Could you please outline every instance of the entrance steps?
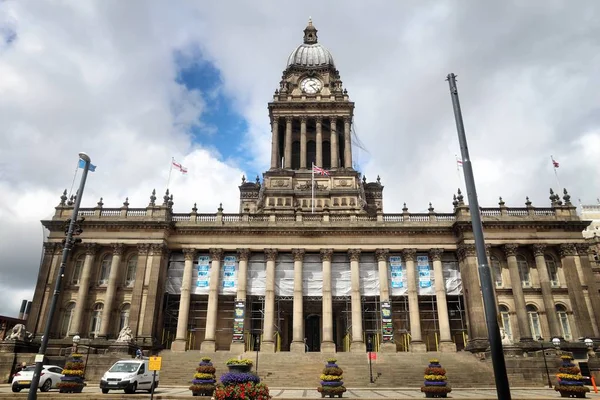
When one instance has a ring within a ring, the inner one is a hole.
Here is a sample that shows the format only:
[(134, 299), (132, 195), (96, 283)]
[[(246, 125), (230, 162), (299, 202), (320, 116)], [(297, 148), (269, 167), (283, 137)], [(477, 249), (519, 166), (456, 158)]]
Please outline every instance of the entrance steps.
[[(270, 353), (259, 352), (258, 357), (258, 373), (264, 383), (271, 387), (281, 387), (316, 388), (320, 381), (319, 377), (328, 358), (336, 358), (338, 366), (344, 370), (344, 386), (349, 387), (420, 387), (423, 383), (424, 370), (430, 358), (437, 358), (445, 369), (451, 386), (463, 388), (492, 387), (495, 383), (491, 361), (481, 361), (469, 352), (443, 353), (430, 352), (426, 353), (377, 353), (377, 358), (371, 362), (371, 366), (374, 384), (370, 384), (368, 353), (338, 353), (334, 354), (316, 353), (292, 353), (288, 352)], [(162, 360), (162, 369), (160, 375), (161, 385), (185, 385), (190, 383), (197, 366), (203, 356), (210, 357), (216, 369), (217, 379), (227, 371), (226, 362), (229, 358), (237, 358), (240, 354), (227, 351), (220, 351), (209, 353), (198, 351), (176, 352), (165, 350), (160, 353)], [(541, 386), (545, 383), (543, 379), (525, 379), (523, 373), (509, 373), (509, 380), (512, 387)], [(253, 371), (256, 367), (256, 352), (241, 353), (242, 358), (250, 358), (254, 363)]]

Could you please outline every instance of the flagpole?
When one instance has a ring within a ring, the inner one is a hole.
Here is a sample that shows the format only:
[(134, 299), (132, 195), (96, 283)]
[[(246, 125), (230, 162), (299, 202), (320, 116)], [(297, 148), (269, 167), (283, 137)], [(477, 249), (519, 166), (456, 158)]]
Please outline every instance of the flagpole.
[(172, 157), (172, 160), (170, 164), (169, 174), (168, 176), (167, 187), (166, 186), (167, 190), (169, 187), (171, 175), (174, 159), (174, 157)]
[(556, 163), (551, 154), (551, 159), (554, 171), (554, 172), (558, 187), (558, 192), (556, 193), (560, 193), (561, 191), (561, 187), (558, 176), (557, 171)]
[(311, 172), (312, 170), (311, 188), (311, 200), (312, 212), (314, 215), (314, 201), (315, 203), (314, 194), (314, 163), (310, 163), (312, 164)]
[(455, 154), (456, 163), (456, 167), (458, 183), (458, 187), (461, 188), (462, 188), (462, 181), (461, 177), (460, 170), (461, 165), (459, 163), (459, 159), (457, 155)]

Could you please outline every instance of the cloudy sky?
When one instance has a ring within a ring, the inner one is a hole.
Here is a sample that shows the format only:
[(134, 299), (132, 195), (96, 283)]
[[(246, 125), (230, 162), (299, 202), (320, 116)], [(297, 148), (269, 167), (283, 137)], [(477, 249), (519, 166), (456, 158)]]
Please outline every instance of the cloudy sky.
[(454, 155), (459, 152), (446, 74), (456, 72), (481, 206), (494, 207), (501, 195), (509, 206), (522, 206), (527, 195), (536, 206), (549, 206), (548, 188), (558, 186), (549, 156), (560, 162), (559, 180), (576, 201), (593, 204), (600, 195), (600, 23), (600, 4), (596, 1), (376, 1), (312, 2), (270, 1), (13, 1), (0, 1), (0, 222), (0, 315), (16, 316), (21, 299), (31, 299), (44, 236), (39, 220), (51, 217), (63, 190), (72, 188), (78, 151), (86, 151), (98, 167), (89, 177), (82, 205), (92, 207), (102, 197), (106, 207), (120, 207), (127, 196), (132, 207), (144, 207), (153, 188), (163, 195), (172, 156), (189, 169), (187, 176), (174, 174), (171, 183), (176, 212), (188, 212), (196, 201), (200, 212), (215, 212), (221, 202), (226, 212), (237, 212), (238, 188), (242, 174), (253, 178), (269, 167), (270, 131), (266, 105), (278, 85), (288, 54), (302, 42), (302, 32), (310, 15), (319, 31), (319, 41), (331, 51), (352, 100), (356, 102), (355, 129), (366, 150), (354, 149), (357, 165), (370, 181), (379, 175), (385, 187), (384, 205), (386, 213), (400, 212), (404, 201), (413, 213), (426, 210), (430, 201), (438, 212), (452, 211), (452, 196), (459, 184)]

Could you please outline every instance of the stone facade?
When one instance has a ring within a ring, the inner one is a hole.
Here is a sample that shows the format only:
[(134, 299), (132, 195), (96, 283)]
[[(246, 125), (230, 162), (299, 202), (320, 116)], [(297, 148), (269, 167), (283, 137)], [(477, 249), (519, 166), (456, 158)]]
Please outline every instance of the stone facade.
[[(470, 214), (461, 192), (455, 193), (452, 213), (439, 213), (430, 205), (429, 212), (388, 214), (383, 211), (383, 186), (379, 178), (370, 182), (352, 167), (352, 119), (354, 107), (330, 55), (317, 41), (317, 32), (311, 22), (305, 31), (304, 44), (294, 51), (269, 107), (272, 131), (271, 168), (253, 182), (241, 179), (239, 212), (198, 213), (195, 205), (189, 213), (173, 213), (173, 196), (167, 191), (160, 205), (153, 191), (148, 206), (132, 209), (127, 201), (120, 208), (105, 208), (101, 201), (97, 207), (79, 209), (84, 218), (82, 240), (69, 256), (57, 314), (52, 326), (52, 340), (59, 344), (67, 337), (78, 334), (94, 343), (109, 346), (124, 326), (130, 326), (136, 344), (145, 348), (200, 349), (204, 351), (254, 349), (257, 337), (262, 351), (364, 351), (369, 343), (378, 351), (486, 351), (488, 342)], [(599, 265), (592, 252), (598, 251), (598, 240), (584, 239), (581, 233), (589, 224), (579, 218), (566, 191), (562, 200), (552, 192), (550, 207), (534, 207), (528, 199), (524, 207), (507, 207), (501, 199), (498, 207), (481, 209), (489, 262), (494, 278), (499, 315), (508, 340), (516, 344), (557, 337), (576, 342), (579, 337), (599, 337), (600, 318)], [(45, 324), (62, 249), (65, 221), (72, 216), (73, 202), (63, 195), (53, 218), (42, 223), (50, 232), (41, 264), (27, 329), (39, 337)], [(457, 265), (461, 287), (452, 292), (448, 289), (447, 266)], [(392, 262), (401, 263), (402, 295), (393, 290)], [(391, 314), (391, 329), (386, 328), (385, 310)], [(235, 278), (231, 286), (225, 285), (229, 270)], [(431, 285), (430, 292), (422, 294), (422, 283)], [(318, 292), (315, 296), (314, 278), (318, 280)], [(285, 284), (282, 275), (291, 273)]]

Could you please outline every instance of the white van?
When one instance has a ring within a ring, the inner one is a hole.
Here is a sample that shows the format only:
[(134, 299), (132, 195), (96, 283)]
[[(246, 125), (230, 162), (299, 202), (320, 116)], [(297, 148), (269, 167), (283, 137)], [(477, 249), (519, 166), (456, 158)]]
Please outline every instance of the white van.
[[(127, 359), (118, 361), (103, 375), (100, 382), (100, 386), (102, 393), (106, 394), (111, 390), (123, 390), (129, 394), (134, 393), (138, 390), (145, 390), (152, 391), (152, 381), (154, 371), (148, 371), (148, 359)], [(154, 388), (158, 387), (159, 379), (159, 372), (157, 370)]]

